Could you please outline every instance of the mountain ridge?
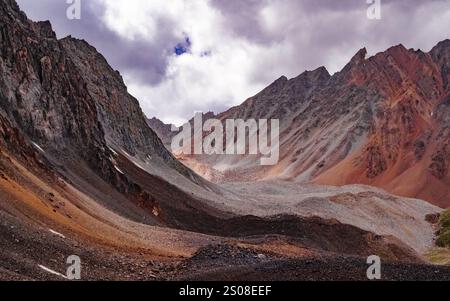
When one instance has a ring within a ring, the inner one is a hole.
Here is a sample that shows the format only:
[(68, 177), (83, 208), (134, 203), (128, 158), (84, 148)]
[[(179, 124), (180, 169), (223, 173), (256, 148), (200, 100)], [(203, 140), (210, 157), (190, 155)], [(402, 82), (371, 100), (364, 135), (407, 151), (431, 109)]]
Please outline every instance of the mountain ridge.
[(257, 180), (278, 178), (303, 182), (311, 182), (330, 185), (365, 184), (376, 186), (402, 196), (421, 198), (443, 207), (450, 206), (447, 196), (450, 191), (448, 136), (449, 121), (444, 112), (448, 111), (450, 67), (450, 39), (440, 42), (427, 53), (407, 48), (400, 44), (367, 58), (367, 48), (360, 49), (340, 72), (330, 75), (323, 66), (311, 72), (307, 71), (292, 79), (282, 77), (243, 103), (217, 115), (220, 120), (253, 118), (280, 119), (281, 127), (281, 161), (273, 168), (258, 167), (257, 158), (249, 156), (244, 160), (229, 157), (181, 156), (183, 162), (201, 174), (207, 165), (212, 170), (224, 173), (220, 180), (229, 181), (251, 179)]

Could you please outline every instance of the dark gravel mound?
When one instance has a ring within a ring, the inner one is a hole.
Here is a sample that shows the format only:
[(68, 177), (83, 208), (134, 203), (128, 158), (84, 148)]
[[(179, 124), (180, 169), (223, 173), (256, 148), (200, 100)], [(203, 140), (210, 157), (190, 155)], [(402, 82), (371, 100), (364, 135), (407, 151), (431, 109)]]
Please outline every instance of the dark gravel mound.
[[(317, 258), (285, 259), (278, 258), (269, 254), (258, 254), (253, 251), (229, 246), (214, 246), (200, 251), (192, 258), (180, 265), (178, 280), (201, 281), (367, 281), (367, 270), (369, 266), (364, 258), (328, 254)], [(445, 267), (421, 264), (393, 263), (388, 261), (382, 264), (382, 280), (387, 281), (450, 281), (450, 267)]]

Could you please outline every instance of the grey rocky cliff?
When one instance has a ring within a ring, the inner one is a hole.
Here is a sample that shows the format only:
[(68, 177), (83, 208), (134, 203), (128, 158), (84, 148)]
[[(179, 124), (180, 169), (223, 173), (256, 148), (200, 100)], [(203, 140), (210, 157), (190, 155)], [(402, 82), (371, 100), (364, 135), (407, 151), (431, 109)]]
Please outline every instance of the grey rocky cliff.
[(69, 37), (61, 40), (57, 39), (49, 22), (31, 22), (13, 0), (5, 0), (0, 3), (0, 114), (5, 128), (13, 127), (23, 138), (23, 142), (29, 145), (33, 142), (42, 147), (50, 155), (61, 160), (67, 158), (84, 160), (98, 174), (122, 190), (127, 190), (127, 183), (117, 171), (111, 159), (113, 154), (110, 149), (122, 150), (134, 157), (158, 159), (169, 168), (176, 170), (192, 179), (193, 173), (183, 166), (168, 152), (154, 132), (147, 126), (146, 119), (137, 100), (129, 94), (120, 74), (112, 69), (102, 55), (86, 42)]

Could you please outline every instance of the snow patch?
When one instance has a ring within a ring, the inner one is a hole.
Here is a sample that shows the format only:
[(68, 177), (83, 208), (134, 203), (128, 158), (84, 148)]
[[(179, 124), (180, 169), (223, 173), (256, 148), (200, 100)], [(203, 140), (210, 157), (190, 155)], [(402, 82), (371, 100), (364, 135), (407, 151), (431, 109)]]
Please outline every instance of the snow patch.
[(45, 152), (37, 143), (33, 142), (32, 141), (33, 146), (39, 150), (40, 152), (45, 153)]
[(108, 147), (111, 152), (112, 152), (115, 157), (119, 156), (118, 155), (116, 151), (110, 147)]
[(128, 152), (123, 149), (121, 149), (121, 151), (125, 156), (129, 158), (133, 158), (133, 156), (131, 156)]
[(120, 168), (115, 165), (114, 166), (115, 168), (119, 173), (124, 174), (124, 172), (120, 169), (118, 169)]
[(138, 160), (131, 159), (130, 161), (136, 166), (144, 171), (148, 172), (147, 169), (138, 162), (136, 161)]
[(55, 235), (65, 239), (66, 237), (62, 234), (51, 229), (49, 229), (49, 232)]
[(68, 279), (67, 276), (64, 275), (53, 270), (46, 267), (42, 265), (38, 265), (39, 267), (40, 268), (45, 271), (49, 273), (60, 277), (64, 279)]

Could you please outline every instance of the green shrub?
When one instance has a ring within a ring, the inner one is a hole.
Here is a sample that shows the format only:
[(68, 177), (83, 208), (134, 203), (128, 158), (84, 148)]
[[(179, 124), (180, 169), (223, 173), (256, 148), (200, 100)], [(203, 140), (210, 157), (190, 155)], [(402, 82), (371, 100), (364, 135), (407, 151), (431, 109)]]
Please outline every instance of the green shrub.
[(440, 218), (440, 224), (443, 229), (450, 229), (450, 210), (448, 210), (443, 213), (442, 214)]
[(440, 220), (440, 229), (437, 241), (436, 240), (436, 245), (440, 247), (445, 247), (450, 248), (450, 210), (447, 210), (441, 215)]
[(436, 245), (440, 247), (450, 248), (450, 230), (448, 230), (444, 232), (442, 230), (436, 242)]

